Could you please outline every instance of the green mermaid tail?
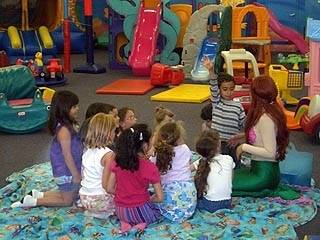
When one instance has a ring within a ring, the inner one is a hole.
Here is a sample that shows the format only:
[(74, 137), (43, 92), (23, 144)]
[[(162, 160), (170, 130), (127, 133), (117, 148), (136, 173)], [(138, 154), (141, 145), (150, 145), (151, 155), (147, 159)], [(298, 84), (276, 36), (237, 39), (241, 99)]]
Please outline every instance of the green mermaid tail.
[(233, 189), (232, 196), (236, 197), (237, 196), (264, 197), (276, 197), (278, 196), (286, 200), (291, 200), (299, 198), (300, 196), (299, 192), (292, 188), (286, 185), (279, 184), (280, 180), (279, 162), (261, 161), (257, 161), (251, 160), (251, 168), (239, 169), (234, 170)]

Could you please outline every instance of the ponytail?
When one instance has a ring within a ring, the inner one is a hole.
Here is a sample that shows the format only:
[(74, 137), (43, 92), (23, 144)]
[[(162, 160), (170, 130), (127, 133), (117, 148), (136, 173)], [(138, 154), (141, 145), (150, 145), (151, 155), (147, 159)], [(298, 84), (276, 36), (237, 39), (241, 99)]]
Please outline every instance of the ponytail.
[(213, 160), (213, 157), (218, 153), (219, 145), (220, 147), (220, 142), (219, 133), (213, 129), (209, 129), (211, 130), (203, 131), (196, 143), (196, 150), (202, 157), (200, 161), (196, 172), (195, 178), (195, 184), (197, 191), (197, 196), (198, 198), (202, 198), (207, 192), (207, 179), (211, 169), (210, 168), (210, 163), (215, 160)]
[(199, 163), (198, 169), (197, 169), (195, 177), (195, 184), (197, 191), (197, 195), (198, 199), (203, 197), (207, 192), (206, 188), (207, 184), (207, 178), (209, 174), (210, 170), (210, 164), (211, 160), (206, 158), (202, 157)]

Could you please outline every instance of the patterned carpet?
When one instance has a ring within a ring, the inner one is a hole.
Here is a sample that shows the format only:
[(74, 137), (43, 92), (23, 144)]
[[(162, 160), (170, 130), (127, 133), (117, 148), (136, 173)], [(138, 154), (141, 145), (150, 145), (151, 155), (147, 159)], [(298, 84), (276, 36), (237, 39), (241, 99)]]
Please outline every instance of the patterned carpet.
[(215, 213), (202, 212), (198, 211), (184, 224), (173, 224), (165, 220), (149, 226), (142, 235), (133, 231), (126, 236), (117, 234), (119, 225), (117, 218), (113, 216), (106, 220), (99, 220), (84, 216), (82, 209), (76, 208), (48, 208), (42, 207), (36, 208), (14, 209), (10, 208), (11, 203), (20, 199), (32, 189), (47, 190), (56, 188), (52, 176), (49, 162), (35, 165), (22, 171), (14, 173), (7, 178), (8, 185), (0, 190), (0, 238), (7, 239), (111, 239), (195, 239), (203, 240), (208, 239), (296, 239), (297, 236), (294, 227), (307, 223), (317, 214), (317, 202), (320, 207), (320, 189), (304, 187), (298, 187), (303, 194), (301, 198), (293, 201), (285, 201), (279, 198), (263, 198), (259, 199), (249, 198), (234, 198), (232, 210), (221, 210)]

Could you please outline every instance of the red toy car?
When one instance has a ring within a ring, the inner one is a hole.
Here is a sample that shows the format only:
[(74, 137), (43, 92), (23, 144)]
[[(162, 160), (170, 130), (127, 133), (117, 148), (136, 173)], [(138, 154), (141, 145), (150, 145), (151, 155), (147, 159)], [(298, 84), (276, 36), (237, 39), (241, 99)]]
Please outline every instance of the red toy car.
[(313, 96), (310, 102), (308, 112), (305, 113), (302, 117), (300, 121), (300, 125), (305, 133), (310, 134), (308, 135), (313, 135), (316, 141), (316, 142), (320, 144), (320, 95), (317, 95)]
[(47, 79), (63, 79), (64, 77), (63, 71), (63, 67), (60, 63), (60, 59), (53, 58), (48, 60), (49, 62), (49, 63), (46, 67), (45, 65), (44, 71), (40, 73), (40, 76)]

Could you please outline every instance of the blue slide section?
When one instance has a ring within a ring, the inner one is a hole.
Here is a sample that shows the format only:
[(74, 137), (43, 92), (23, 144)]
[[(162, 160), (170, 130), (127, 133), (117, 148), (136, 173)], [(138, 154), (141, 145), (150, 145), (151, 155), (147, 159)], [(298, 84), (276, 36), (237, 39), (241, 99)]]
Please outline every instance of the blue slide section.
[(218, 45), (215, 39), (211, 37), (206, 37), (203, 41), (199, 52), (193, 69), (191, 72), (192, 80), (199, 81), (205, 81), (209, 80), (209, 72), (203, 65), (203, 61), (204, 57), (208, 57), (212, 62), (215, 58), (218, 50)]
[(36, 30), (31, 30), (27, 31), (19, 31), (19, 33), (22, 43), (23, 47), (21, 48), (15, 49), (11, 47), (11, 43), (9, 38), (7, 32), (4, 33), (1, 40), (1, 48), (6, 51), (8, 58), (9, 56), (10, 63), (15, 63), (18, 58), (27, 60), (29, 59), (33, 59), (36, 53), (36, 52), (41, 51), (43, 55), (44, 60), (56, 56), (57, 50), (55, 45), (51, 48), (46, 48), (44, 47), (39, 35)]
[(40, 40), (37, 35), (36, 31), (32, 30), (30, 31), (20, 31), (20, 32), (22, 35), (23, 42), (25, 47), (25, 49), (27, 49), (29, 54), (32, 55), (36, 54), (36, 52), (40, 51), (41, 53), (41, 46), (39, 45), (40, 41)]

